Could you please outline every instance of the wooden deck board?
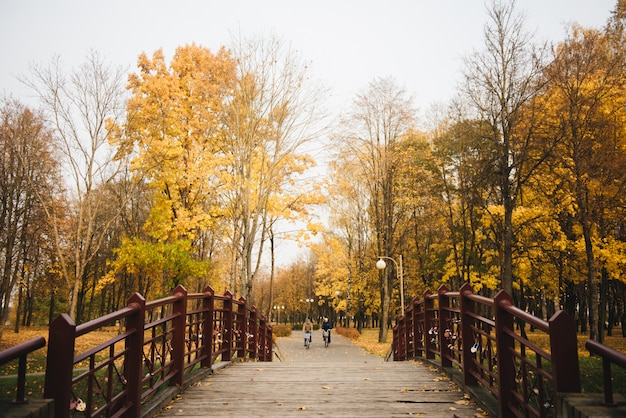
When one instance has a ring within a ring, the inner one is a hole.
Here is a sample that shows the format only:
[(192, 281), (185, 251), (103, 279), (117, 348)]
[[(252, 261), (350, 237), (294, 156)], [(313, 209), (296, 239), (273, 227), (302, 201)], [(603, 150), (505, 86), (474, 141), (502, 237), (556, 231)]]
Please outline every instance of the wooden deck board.
[(348, 340), (335, 336), (330, 347), (313, 347), (305, 353), (308, 358), (300, 358), (304, 349), (299, 346), (300, 338), (279, 339), (279, 345), (284, 361), (268, 363), (237, 363), (220, 370), (189, 388), (176, 400), (171, 403), (160, 413), (159, 417), (297, 417), (312, 416), (347, 417), (384, 417), (407, 416), (436, 417), (479, 417), (485, 415), (474, 403), (468, 400), (463, 392), (444, 376), (428, 367), (414, 362), (385, 362), (379, 358), (357, 350)]

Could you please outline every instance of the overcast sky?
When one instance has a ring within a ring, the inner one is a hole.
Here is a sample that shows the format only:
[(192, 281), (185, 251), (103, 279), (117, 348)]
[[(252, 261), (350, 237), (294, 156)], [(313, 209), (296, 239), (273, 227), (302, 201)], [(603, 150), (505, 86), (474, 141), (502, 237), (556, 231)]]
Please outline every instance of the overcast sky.
[[(374, 78), (391, 76), (414, 97), (416, 107), (424, 112), (433, 103), (444, 103), (450, 99), (460, 78), (461, 59), (473, 51), (483, 49), (483, 27), (487, 20), (484, 0), (319, 0), (313, 1), (291, 0), (16, 0), (0, 0), (0, 95), (11, 95), (29, 105), (36, 105), (29, 90), (16, 80), (16, 76), (28, 73), (31, 64), (48, 64), (56, 54), (69, 69), (82, 63), (89, 50), (97, 50), (114, 64), (134, 72), (138, 55), (144, 51), (149, 55), (161, 47), (169, 61), (176, 47), (194, 43), (215, 50), (229, 43), (234, 35), (260, 37), (279, 36), (300, 52), (302, 59), (312, 64), (313, 76), (328, 87), (332, 93), (330, 115), (337, 115), (347, 110), (357, 92), (364, 90)], [(598, 28), (605, 24), (617, 0), (517, 0), (517, 10), (526, 14), (528, 32), (535, 32), (537, 41), (558, 41), (564, 39), (566, 26), (573, 22)], [(296, 245), (286, 243), (278, 263), (287, 262), (299, 252)]]
[[(462, 57), (482, 47), (486, 10), (484, 0), (320, 0), (312, 1), (290, 0), (148, 0), (0, 0), (0, 94), (10, 95), (28, 102), (29, 91), (16, 80), (16, 75), (28, 73), (31, 63), (47, 64), (57, 54), (69, 68), (82, 62), (90, 48), (99, 51), (114, 64), (134, 71), (137, 57), (142, 52), (151, 53), (162, 47), (169, 60), (175, 48), (194, 42), (214, 50), (229, 43), (233, 34), (266, 37), (273, 34), (282, 38), (300, 52), (303, 59), (311, 62), (314, 76), (329, 87), (333, 94), (331, 113), (341, 112), (351, 102), (355, 93), (365, 88), (374, 78), (391, 76), (413, 96), (417, 107), (423, 110), (435, 102), (445, 102), (451, 97), (459, 77)], [(527, 29), (535, 33), (538, 40), (558, 41), (564, 38), (565, 25), (575, 21), (587, 26), (602, 28), (618, 0), (517, 0), (517, 9), (527, 16)]]

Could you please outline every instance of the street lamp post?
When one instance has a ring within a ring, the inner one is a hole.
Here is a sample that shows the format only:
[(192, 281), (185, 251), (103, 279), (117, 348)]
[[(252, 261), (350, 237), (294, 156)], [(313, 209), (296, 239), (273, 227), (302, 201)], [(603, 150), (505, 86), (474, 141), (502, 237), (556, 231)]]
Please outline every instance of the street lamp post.
[(278, 314), (277, 323), (280, 324), (280, 313), (282, 309), (284, 312), (285, 306), (283, 306), (275, 305), (273, 309), (278, 311)]
[(399, 264), (393, 258), (386, 256), (379, 256), (376, 265), (376, 269), (382, 270), (386, 268), (386, 262), (383, 260), (386, 259), (390, 260), (395, 264), (398, 274), (397, 272), (400, 282), (400, 287), (401, 309), (401, 314), (404, 315), (404, 309), (405, 311), (404, 302), (404, 288), (403, 281), (402, 258), (402, 254), (399, 257)]
[(314, 299), (312, 298), (306, 298), (307, 308), (307, 318), (311, 318), (310, 313), (311, 315), (311, 305), (314, 301)]

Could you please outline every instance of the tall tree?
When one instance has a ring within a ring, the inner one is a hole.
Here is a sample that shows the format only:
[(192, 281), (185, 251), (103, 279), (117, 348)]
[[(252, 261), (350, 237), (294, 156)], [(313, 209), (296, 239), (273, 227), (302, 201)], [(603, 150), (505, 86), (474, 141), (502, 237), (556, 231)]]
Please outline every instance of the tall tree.
[(43, 115), (32, 111), (14, 100), (4, 98), (0, 104), (0, 169), (2, 173), (0, 182), (0, 339), (7, 321), (12, 299), (17, 285), (19, 298), (13, 306), (19, 307), (23, 290), (27, 290), (34, 274), (42, 273), (44, 262), (41, 253), (51, 245), (46, 236), (48, 230), (39, 197), (53, 198), (58, 189), (59, 179), (58, 165), (51, 147), (51, 132), (46, 126)]
[(485, 122), (490, 128), (490, 139), (497, 148), (496, 164), (493, 170), (499, 181), (498, 188), (499, 194), (497, 203), (503, 207), (503, 217), (500, 228), (500, 249), (501, 265), (500, 280), (503, 288), (512, 295), (513, 291), (513, 255), (514, 235), (512, 219), (517, 197), (525, 180), (537, 162), (530, 162), (527, 144), (532, 138), (532, 130), (520, 131), (521, 112), (541, 88), (543, 62), (542, 51), (534, 48), (531, 37), (524, 29), (524, 16), (515, 14), (515, 1), (506, 2), (494, 1), (488, 11), (489, 22), (485, 27), (485, 51), (471, 54), (465, 61), (465, 82), (461, 90), (479, 119)]
[(87, 267), (99, 250), (111, 224), (115, 221), (119, 212), (108, 215), (103, 214), (98, 187), (112, 181), (118, 173), (119, 164), (113, 160), (107, 140), (106, 121), (110, 119), (116, 121), (121, 117), (123, 109), (123, 94), (124, 70), (110, 67), (102, 56), (93, 50), (87, 55), (83, 64), (66, 74), (62, 69), (60, 58), (55, 58), (48, 67), (34, 66), (31, 75), (22, 80), (36, 92), (54, 128), (54, 143), (58, 149), (68, 186), (70, 213), (58, 213), (51, 202), (44, 202), (49, 219), (54, 228), (60, 267), (68, 290), (69, 314), (75, 319), (81, 283)]
[[(119, 256), (118, 270), (132, 271), (143, 276), (146, 270), (158, 264), (148, 261), (157, 254), (164, 273), (161, 283), (156, 284), (158, 291), (167, 293), (169, 287), (175, 286), (188, 278), (191, 271), (206, 273), (207, 262), (198, 243), (224, 213), (220, 207), (218, 191), (224, 182), (221, 172), (224, 162), (220, 131), (225, 103), (232, 97), (235, 77), (235, 63), (224, 48), (213, 54), (209, 49), (191, 44), (177, 49), (169, 66), (161, 49), (150, 58), (143, 53), (138, 60), (138, 72), (129, 76), (129, 85), (132, 95), (127, 104), (127, 121), (125, 125), (110, 126), (112, 142), (118, 147), (118, 157), (128, 156), (132, 157), (131, 170), (149, 186), (151, 205), (149, 215), (143, 227), (146, 236), (134, 236), (124, 241)], [(182, 248), (186, 249), (178, 254), (181, 258), (176, 260), (169, 257)], [(131, 254), (137, 255), (137, 265), (133, 265)], [(196, 262), (204, 262), (205, 268), (201, 268)]]
[[(339, 138), (346, 146), (347, 152), (344, 158), (354, 160), (363, 174), (361, 181), (365, 184), (368, 191), (368, 207), (375, 252), (372, 259), (378, 256), (391, 257), (395, 259), (402, 255), (402, 249), (398, 243), (398, 236), (396, 228), (406, 214), (401, 209), (400, 202), (399, 183), (397, 175), (404, 158), (402, 150), (408, 135), (414, 130), (415, 114), (412, 103), (405, 90), (397, 86), (394, 79), (384, 78), (373, 81), (366, 90), (356, 96), (352, 110), (346, 118), (344, 129)], [(379, 272), (380, 290), (380, 320), (379, 341), (386, 342), (391, 302), (391, 293), (398, 274), (395, 268), (388, 268)]]
[(231, 260), (230, 285), (246, 297), (250, 296), (253, 284), (261, 263), (264, 245), (271, 227), (278, 217), (284, 218), (287, 213), (295, 214), (302, 205), (305, 193), (295, 180), (306, 170), (314, 165), (314, 161), (305, 151), (306, 145), (319, 138), (321, 132), (320, 121), (323, 116), (320, 107), (323, 91), (311, 82), (307, 65), (303, 63), (296, 52), (279, 39), (274, 38), (257, 40), (240, 38), (235, 40), (232, 48), (237, 64), (237, 81), (233, 98), (225, 111), (223, 137), (225, 160), (224, 167), (229, 180), (224, 197), (224, 202), (231, 225)]
[(554, 58), (546, 73), (551, 83), (546, 106), (550, 121), (554, 121), (551, 133), (560, 140), (552, 169), (561, 191), (568, 194), (572, 205), (574, 218), (578, 223), (586, 267), (586, 275), (589, 309), (590, 339), (601, 340), (598, 325), (599, 314), (598, 281), (598, 249), (619, 232), (611, 228), (603, 228), (623, 218), (626, 155), (624, 151), (626, 142), (625, 124), (626, 120), (624, 84), (626, 85), (625, 56), (622, 48), (612, 48), (611, 38), (599, 31), (573, 26), (567, 39), (556, 48)]

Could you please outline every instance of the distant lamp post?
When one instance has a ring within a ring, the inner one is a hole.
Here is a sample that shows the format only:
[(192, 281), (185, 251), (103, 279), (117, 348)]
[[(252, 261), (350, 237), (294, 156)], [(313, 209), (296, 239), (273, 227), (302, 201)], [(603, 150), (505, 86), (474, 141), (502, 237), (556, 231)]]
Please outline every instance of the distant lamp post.
[(311, 305), (314, 301), (314, 299), (312, 298), (308, 298), (306, 299), (307, 307), (307, 318), (311, 319), (310, 315), (311, 311)]
[(275, 305), (273, 309), (278, 311), (278, 314), (277, 323), (281, 324), (280, 323), (280, 313), (282, 309), (284, 312), (285, 306), (281, 306)]
[(401, 311), (402, 316), (405, 310), (404, 303), (404, 290), (403, 279), (402, 258), (401, 254), (399, 257), (399, 263), (391, 257), (383, 256), (379, 256), (376, 265), (376, 269), (382, 270), (386, 268), (386, 263), (383, 259), (391, 260), (395, 264), (400, 284)]

